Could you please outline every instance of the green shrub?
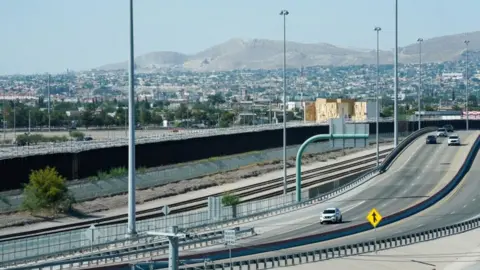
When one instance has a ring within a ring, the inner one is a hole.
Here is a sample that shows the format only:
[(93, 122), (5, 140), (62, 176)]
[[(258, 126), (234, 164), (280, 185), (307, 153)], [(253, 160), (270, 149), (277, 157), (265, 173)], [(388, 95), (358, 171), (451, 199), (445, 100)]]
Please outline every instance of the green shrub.
[(73, 138), (79, 140), (83, 140), (85, 136), (86, 135), (82, 132), (78, 131), (70, 131), (69, 135)]
[(232, 192), (226, 192), (222, 197), (222, 204), (225, 206), (233, 206), (237, 205), (240, 201), (239, 195), (238, 197), (237, 195), (230, 193)]
[(58, 173), (56, 169), (51, 167), (47, 167), (44, 169), (36, 170), (32, 171), (29, 177), (29, 183), (24, 188), (24, 200), (22, 204), (22, 208), (31, 212), (41, 210), (51, 211), (54, 215), (70, 210), (74, 201), (73, 197), (69, 193), (66, 183), (66, 179)]

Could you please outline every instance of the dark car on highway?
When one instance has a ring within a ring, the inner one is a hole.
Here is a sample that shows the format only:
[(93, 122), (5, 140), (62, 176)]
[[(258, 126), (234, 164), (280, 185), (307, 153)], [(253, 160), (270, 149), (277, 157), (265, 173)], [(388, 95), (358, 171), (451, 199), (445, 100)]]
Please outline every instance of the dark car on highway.
[(454, 132), (454, 129), (452, 125), (444, 125), (443, 128), (444, 128), (448, 131), (446, 132)]
[(426, 138), (426, 144), (437, 144), (437, 140), (435, 135), (428, 135)]

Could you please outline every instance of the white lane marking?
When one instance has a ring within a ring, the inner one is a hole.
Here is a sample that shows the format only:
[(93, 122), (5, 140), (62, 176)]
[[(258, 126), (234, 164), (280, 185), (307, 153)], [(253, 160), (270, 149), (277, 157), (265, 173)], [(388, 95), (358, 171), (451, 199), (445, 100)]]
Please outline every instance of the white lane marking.
[(475, 198), (473, 198), (472, 201), (473, 202), (477, 199)]
[(400, 230), (396, 232), (395, 233), (395, 234), (399, 234), (403, 232), (404, 231)]
[[(406, 165), (412, 158), (417, 156), (417, 154), (421, 148), (425, 146), (424, 144), (420, 144), (413, 152), (407, 160), (396, 170), (392, 171), (392, 173), (395, 173), (403, 169)], [(404, 154), (404, 153), (405, 152), (401, 153)]]
[(455, 214), (455, 211), (453, 211), (449, 214)]
[(418, 228), (424, 226), (424, 224), (421, 224), (417, 226), (414, 228)]
[(466, 208), (467, 205), (464, 205), (463, 208)]
[(340, 210), (344, 213), (349, 211), (355, 208), (364, 203), (366, 202), (364, 201), (362, 201), (354, 205), (349, 206), (344, 208), (344, 210)]

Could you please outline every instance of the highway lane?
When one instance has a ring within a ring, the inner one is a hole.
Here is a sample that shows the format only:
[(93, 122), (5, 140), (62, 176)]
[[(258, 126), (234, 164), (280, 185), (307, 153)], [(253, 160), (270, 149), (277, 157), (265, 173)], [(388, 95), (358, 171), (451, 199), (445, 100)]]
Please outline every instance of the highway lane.
[[(416, 153), (408, 158), (406, 162), (401, 165), (393, 166), (385, 173), (387, 176), (385, 180), (377, 183), (364, 190), (359, 194), (347, 201), (337, 201), (335, 206), (343, 210), (343, 224), (319, 225), (319, 219), (320, 211), (317, 215), (302, 221), (300, 225), (295, 225), (285, 228), (281, 231), (277, 230), (261, 235), (260, 239), (247, 243), (250, 245), (258, 244), (321, 233), (343, 228), (354, 225), (364, 223), (368, 213), (372, 208), (376, 208), (384, 216), (395, 213), (429, 197), (434, 190), (438, 190), (442, 187), (441, 180), (447, 172), (446, 166), (441, 164), (449, 164), (455, 159), (456, 155), (460, 148), (447, 146), (446, 139), (440, 138), (437, 145), (425, 145), (425, 135), (414, 143), (414, 145), (420, 145), (420, 150)], [(461, 140), (465, 140), (468, 135), (464, 133), (460, 133)]]
[(410, 222), (406, 223), (393, 234), (393, 236), (402, 235), (408, 233), (412, 233), (449, 225), (480, 217), (480, 209), (478, 206), (480, 202), (480, 151), (474, 161), (470, 170), (456, 189), (448, 196), (431, 208), (415, 216), (415, 222)]
[[(403, 188), (409, 188), (407, 192), (400, 191), (412, 195), (419, 194), (421, 189), (425, 192), (430, 189), (425, 186), (435, 186), (435, 188), (430, 190), (427, 194), (431, 195), (440, 189), (444, 185), (437, 185), (432, 183), (439, 182), (446, 183), (451, 180), (467, 155), (478, 133), (479, 132), (458, 132), (463, 142), (468, 144), (458, 147), (448, 147), (445, 140), (440, 140), (444, 143), (440, 145), (426, 145), (420, 149), (431, 155), (424, 155), (419, 152), (407, 162), (398, 164), (391, 167), (391, 174), (396, 174), (396, 168), (401, 167), (400, 176), (402, 171), (420, 171), (420, 177), (412, 177), (412, 173), (406, 173), (402, 181), (407, 181), (416, 182), (413, 186), (413, 188), (400, 184)], [(295, 248), (270, 252), (252, 247), (248, 247), (256, 243), (270, 242), (272, 239), (277, 240), (276, 237), (269, 237), (268, 242), (263, 240), (251, 242), (238, 241), (237, 246), (241, 247), (250, 248), (266, 252), (261, 254), (262, 257), (281, 255), (294, 252), (302, 252), (315, 249), (335, 247), (365, 241), (390, 237), (397, 231), (401, 234), (405, 234), (403, 227), (408, 228), (414, 227), (417, 230), (442, 226), (433, 222), (426, 224), (423, 218), (419, 218), (420, 214), (401, 221), (373, 230), (351, 236), (314, 244), (302, 246)], [(452, 207), (445, 208), (442, 203), (437, 209), (435, 205), (426, 211), (438, 209), (443, 209), (442, 213), (447, 213), (459, 207), (463, 208), (465, 200), (465, 195), (472, 202), (470, 207), (474, 208), (475, 202), (479, 200), (478, 191), (479, 183), (470, 186), (469, 181), (466, 181), (453, 193), (455, 198), (463, 198), (457, 203), (451, 203)], [(388, 208), (377, 207), (374, 200), (371, 206), (376, 208), (384, 215), (389, 214), (390, 209), (397, 208), (396, 212), (405, 208), (416, 202), (411, 200), (409, 204), (401, 203), (400, 198), (395, 198)], [(334, 226), (323, 226), (317, 223), (316, 225), (308, 225), (309, 232), (305, 235), (318, 233), (323, 231), (327, 228), (331, 228)], [(480, 171), (480, 160), (476, 160), (472, 167), (470, 182), (475, 182), (480, 177), (475, 177)], [(301, 235), (292, 226), (290, 234), (277, 237), (282, 239), (286, 236), (290, 238)], [(360, 223), (365, 222), (368, 211), (366, 211), (360, 215), (358, 212), (358, 217), (353, 217)], [(365, 203), (347, 210), (350, 216), (361, 205), (365, 209)], [(471, 217), (478, 215), (478, 211), (470, 211), (469, 208), (465, 207)], [(259, 257), (259, 255), (244, 256), (240, 259), (246, 259)], [(441, 150), (431, 152), (427, 149), (432, 146)], [(434, 217), (434, 214), (427, 213), (426, 216)], [(227, 260), (222, 260), (215, 263), (229, 262)], [(424, 143), (425, 136), (418, 141)], [(461, 192), (461, 190), (468, 192), (471, 196)], [(455, 221), (455, 216), (451, 216), (451, 221)], [(461, 221), (466, 218), (457, 219), (455, 222)], [(192, 255), (190, 252), (182, 255)], [(428, 157), (422, 161), (421, 158)], [(398, 190), (402, 190), (402, 188), (395, 188)], [(218, 251), (224, 248), (217, 248)], [(345, 226), (343, 225), (333, 225), (336, 226)]]
[[(445, 207), (444, 203), (440, 202), (423, 212), (398, 222), (369, 231), (343, 238), (336, 239), (316, 244), (300, 247), (303, 250), (309, 250), (319, 248), (329, 248), (371, 240), (403, 235), (413, 232), (439, 227), (458, 222), (468, 219), (468, 215), (463, 215), (460, 219), (459, 216), (451, 213), (457, 210), (459, 206), (462, 210), (465, 201), (464, 195), (468, 197), (465, 193), (459, 194), (458, 190), (464, 188), (474, 196), (469, 198), (471, 204), (471, 208), (463, 210), (462, 213), (469, 213), (469, 217), (474, 217), (480, 214), (479, 210), (472, 210), (475, 206), (475, 202), (480, 200), (478, 189), (474, 189), (480, 185), (475, 186), (467, 185), (468, 181), (465, 181), (455, 190), (442, 201), (446, 200), (450, 197), (457, 197), (460, 201), (456, 203), (452, 203), (452, 207)], [(427, 175), (443, 172), (443, 176), (442, 182), (446, 183), (452, 179), (465, 159), (478, 133), (479, 132), (458, 132), (463, 142), (468, 144), (459, 147), (453, 146), (448, 147), (445, 143), (446, 151), (439, 155), (433, 156), (428, 160), (433, 160), (423, 180), (423, 185), (435, 180)], [(480, 161), (476, 160), (472, 166), (471, 171), (472, 182), (478, 181), (478, 173), (480, 169)], [(383, 208), (377, 206), (377, 210), (384, 216), (390, 214)], [(360, 223), (366, 222), (367, 211), (360, 217)], [(443, 186), (437, 186), (436, 190), (432, 191), (430, 195), (439, 190)], [(444, 219), (445, 213), (450, 213), (449, 219)], [(318, 233), (318, 231), (312, 231), (310, 234)], [(398, 208), (397, 212), (405, 208)], [(438, 222), (441, 220), (445, 220), (445, 222)], [(399, 202), (398, 198), (394, 201)]]
[[(258, 229), (259, 235), (248, 239), (238, 241), (237, 246), (246, 246), (318, 233), (325, 232), (365, 222), (365, 217), (372, 207), (376, 207), (383, 215), (391, 214), (427, 198), (433, 190), (441, 188), (440, 181), (447, 170), (438, 169), (438, 163), (447, 163), (452, 162), (456, 152), (467, 147), (448, 147), (445, 139), (440, 138), (438, 145), (425, 145), (426, 134), (411, 144), (396, 160), (388, 171), (380, 176), (364, 185), (333, 200), (271, 219), (266, 219), (259, 222), (252, 222), (241, 226), (252, 226)], [(340, 224), (324, 225), (319, 225), (319, 215), (324, 208), (336, 206), (343, 210), (344, 216), (344, 223)], [(184, 253), (180, 252), (181, 255), (190, 255), (207, 251), (224, 250), (225, 247), (214, 246)], [(465, 140), (466, 134), (460, 133), (461, 138)]]

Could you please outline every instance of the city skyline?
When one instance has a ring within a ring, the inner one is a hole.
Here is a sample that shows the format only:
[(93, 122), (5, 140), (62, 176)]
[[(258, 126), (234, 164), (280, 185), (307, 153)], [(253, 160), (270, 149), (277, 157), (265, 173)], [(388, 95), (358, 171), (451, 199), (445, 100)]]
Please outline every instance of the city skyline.
[[(191, 54), (233, 38), (261, 38), (277, 40), (282, 39), (282, 23), (278, 15), (279, 10), (286, 8), (291, 13), (287, 21), (287, 40), (305, 43), (329, 43), (340, 47), (373, 49), (375, 42), (374, 26), (382, 26), (381, 49), (393, 48), (394, 24), (394, 1), (369, 0), (369, 5), (355, 1), (329, 2), (305, 1), (300, 4), (285, 0), (277, 1), (230, 3), (214, 0), (200, 3), (188, 2), (135, 1), (135, 54), (139, 55), (154, 51), (173, 51)], [(0, 74), (24, 73), (62, 72), (67, 69), (84, 70), (124, 60), (128, 54), (128, 3), (121, 4), (117, 1), (64, 1), (52, 0), (47, 2), (21, 0), (0, 2), (1, 35), (9, 42), (3, 43), (0, 52)], [(399, 45), (404, 46), (415, 42), (418, 37), (428, 38), (479, 30), (474, 23), (474, 12), (480, 4), (472, 0), (457, 1), (458, 6), (452, 6), (449, 0), (430, 0), (420, 1), (406, 0), (399, 3)]]

